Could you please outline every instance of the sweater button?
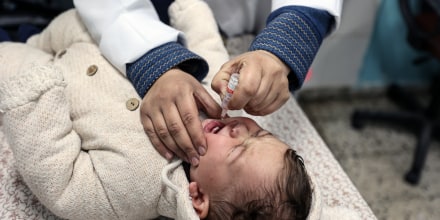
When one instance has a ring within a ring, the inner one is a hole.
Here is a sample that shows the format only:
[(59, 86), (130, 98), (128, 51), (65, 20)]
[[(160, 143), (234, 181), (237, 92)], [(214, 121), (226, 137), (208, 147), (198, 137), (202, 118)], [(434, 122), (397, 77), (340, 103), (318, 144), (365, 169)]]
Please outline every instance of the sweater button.
[(90, 76), (96, 75), (94, 74), (98, 71), (98, 67), (95, 65), (90, 65), (92, 66), (88, 67), (87, 71), (87, 75)]
[(126, 103), (126, 106), (128, 110), (133, 111), (137, 109), (139, 105), (139, 100), (135, 98), (133, 98), (129, 99)]

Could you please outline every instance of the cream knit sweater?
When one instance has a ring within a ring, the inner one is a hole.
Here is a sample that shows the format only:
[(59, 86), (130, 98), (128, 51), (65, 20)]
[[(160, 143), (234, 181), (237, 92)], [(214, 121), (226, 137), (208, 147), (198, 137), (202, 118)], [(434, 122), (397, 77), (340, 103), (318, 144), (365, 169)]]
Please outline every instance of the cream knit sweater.
[[(141, 99), (129, 81), (102, 57), (98, 48), (92, 41), (75, 10), (70, 10), (56, 18), (42, 33), (30, 39), (26, 44), (8, 43), (0, 43), (0, 110), (5, 113), (4, 122), (5, 133), (16, 160), (17, 168), (30, 189), (47, 208), (60, 217), (70, 219), (152, 219), (161, 215), (182, 220), (199, 219), (193, 209), (188, 196), (188, 182), (179, 160), (170, 164), (155, 151), (144, 132), (140, 120), (139, 106)], [(210, 77), (228, 57), (217, 30), (212, 14), (204, 2), (199, 0), (176, 0), (170, 8), (172, 24), (186, 34), (189, 48), (208, 60), (211, 68)]]

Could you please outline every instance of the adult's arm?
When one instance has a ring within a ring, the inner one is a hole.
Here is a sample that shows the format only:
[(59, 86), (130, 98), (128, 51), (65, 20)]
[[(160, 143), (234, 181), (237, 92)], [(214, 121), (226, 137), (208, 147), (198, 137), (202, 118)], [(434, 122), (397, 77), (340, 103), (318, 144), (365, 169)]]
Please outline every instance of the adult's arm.
[(230, 109), (239, 109), (243, 108), (249, 113), (255, 115), (264, 115), (269, 114), (280, 108), (290, 97), (290, 91), (300, 88), (324, 38), (333, 30), (338, 21), (342, 4), (342, 0), (273, 0), (272, 11), (267, 20), (267, 25), (256, 37), (250, 47), (249, 52), (235, 58), (225, 64), (213, 80), (212, 88), (219, 93), (224, 93), (229, 75), (235, 71), (240, 71), (240, 82), (229, 104)]
[(340, 11), (342, 0), (224, 0), (220, 1), (216, 0), (204, 0), (209, 4), (213, 11), (219, 25), (225, 35), (231, 37), (246, 33), (257, 33), (264, 27), (267, 16), (273, 11), (285, 6), (302, 6), (314, 8), (327, 11), (335, 17), (336, 23), (338, 26), (340, 19)]
[(204, 59), (185, 48), (185, 42), (183, 34), (177, 30), (161, 22), (151, 1), (145, 0), (96, 0), (92, 1), (86, 0), (74, 0), (74, 3), (84, 23), (99, 47), (102, 53), (109, 61), (113, 65), (128, 77), (133, 84), (140, 96), (143, 97), (156, 80), (166, 72), (174, 67), (178, 67), (185, 72), (190, 74), (200, 81), (206, 76), (209, 67)]
[(295, 90), (301, 87), (306, 77), (306, 75), (315, 57), (324, 38), (334, 29), (335, 25), (339, 23), (342, 5), (342, 0), (273, 0), (272, 5), (272, 11), (268, 19), (266, 28), (260, 33), (257, 36), (250, 46), (250, 51), (261, 50), (265, 50), (275, 55), (285, 64), (290, 68), (290, 72), (288, 76), (290, 90)]
[(337, 28), (338, 27), (340, 23), (341, 13), (342, 8), (343, 0), (272, 0), (272, 12), (275, 11), (280, 8), (287, 6), (303, 6), (326, 11), (334, 17), (336, 23), (335, 23)]
[[(184, 47), (182, 34), (166, 25), (160, 21), (150, 1), (142, 0), (97, 0), (92, 2), (85, 0), (75, 0), (75, 4), (85, 24), (98, 44), (102, 53), (109, 61), (123, 72), (132, 83), (139, 94), (143, 99), (141, 109), (141, 118), (146, 132), (156, 149), (171, 149), (186, 149), (187, 155), (175, 151), (171, 152), (158, 151), (169, 159), (175, 154), (197, 166), (198, 160), (197, 149), (202, 155), (206, 150), (206, 141), (203, 135), (202, 125), (198, 117), (198, 108), (203, 107), (207, 114), (214, 117), (220, 114), (220, 107), (197, 80), (201, 81), (206, 75), (208, 71), (208, 66), (206, 61)], [(182, 10), (186, 7), (190, 7), (203, 1), (177, 0), (181, 5)], [(180, 85), (179, 89), (173, 85)], [(163, 75), (171, 77), (160, 77)]]
[(124, 1), (118, 0), (74, 0), (75, 6), (80, 16), (93, 38), (99, 46), (100, 50), (111, 63), (124, 73), (126, 72), (125, 64), (133, 62), (152, 49), (169, 42), (177, 42), (179, 37), (180, 32), (162, 23), (159, 18), (151, 1), (145, 0)]

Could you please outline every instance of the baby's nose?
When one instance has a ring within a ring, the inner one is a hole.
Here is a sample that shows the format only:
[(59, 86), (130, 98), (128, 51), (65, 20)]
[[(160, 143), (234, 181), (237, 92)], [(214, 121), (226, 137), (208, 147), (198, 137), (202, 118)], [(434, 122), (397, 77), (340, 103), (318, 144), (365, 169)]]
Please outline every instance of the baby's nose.
[(245, 135), (247, 132), (246, 126), (243, 125), (245, 124), (239, 123), (237, 121), (237, 123), (232, 126), (231, 125), (230, 136), (233, 138), (240, 138), (240, 137)]

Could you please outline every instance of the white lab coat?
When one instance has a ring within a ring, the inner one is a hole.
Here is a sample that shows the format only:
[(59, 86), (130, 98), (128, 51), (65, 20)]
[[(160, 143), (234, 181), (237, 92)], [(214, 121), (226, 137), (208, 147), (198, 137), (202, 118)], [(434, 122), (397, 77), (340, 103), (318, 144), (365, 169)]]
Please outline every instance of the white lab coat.
[(222, 0), (205, 0), (212, 10), (221, 29), (226, 36), (231, 37), (242, 34), (247, 33), (257, 34), (265, 27), (268, 15), (273, 11), (284, 6), (294, 5), (311, 7), (328, 11), (331, 14), (335, 16), (337, 22), (335, 23), (339, 24), (340, 15), (342, 0), (297, 0), (295, 1), (289, 0)]
[[(160, 21), (152, 3), (148, 0), (74, 0), (75, 6), (89, 31), (99, 47), (103, 55), (118, 69), (125, 74), (126, 72), (126, 64), (131, 63), (135, 61), (147, 52), (167, 42), (179, 41), (185, 45), (183, 34), (177, 30), (170, 27)], [(306, 6), (325, 10), (334, 16), (338, 25), (339, 23), (342, 5), (343, 0), (272, 0), (271, 7), (271, 12), (282, 7), (291, 5)], [(216, 9), (220, 10), (218, 2), (220, 2), (226, 6), (236, 4), (243, 6), (241, 9), (248, 7), (255, 7), (257, 1), (241, 0), (217, 0), (211, 1), (207, 0), (208, 4), (214, 8), (214, 14), (217, 14)], [(229, 13), (237, 15), (239, 7), (228, 7), (235, 9)]]

